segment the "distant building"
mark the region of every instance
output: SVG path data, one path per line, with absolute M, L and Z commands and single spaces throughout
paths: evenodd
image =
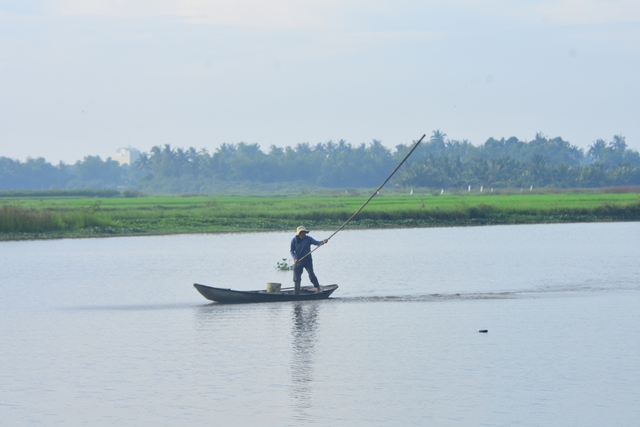
M 130 165 L 134 163 L 138 159 L 140 155 L 140 151 L 136 149 L 131 147 L 125 148 L 120 148 L 116 151 L 117 155 L 113 156 L 111 160 L 117 161 L 121 165 L 125 164 Z

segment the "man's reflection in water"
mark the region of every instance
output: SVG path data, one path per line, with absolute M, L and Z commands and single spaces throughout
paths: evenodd
M 293 303 L 292 321 L 293 352 L 291 366 L 293 387 L 291 391 L 294 404 L 295 415 L 296 419 L 303 420 L 309 419 L 309 415 L 306 411 L 313 406 L 311 397 L 313 378 L 312 368 L 313 364 L 314 347 L 316 335 L 318 308 L 319 304 L 312 302 L 307 303 L 303 302 Z

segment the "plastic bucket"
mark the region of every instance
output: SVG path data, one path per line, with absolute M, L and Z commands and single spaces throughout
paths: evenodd
M 272 293 L 277 293 L 281 292 L 281 283 L 278 283 L 268 282 L 266 288 L 267 292 Z

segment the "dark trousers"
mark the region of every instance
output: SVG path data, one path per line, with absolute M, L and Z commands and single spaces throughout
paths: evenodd
M 295 264 L 293 270 L 293 279 L 294 283 L 300 283 L 302 277 L 303 269 L 307 270 L 311 282 L 317 289 L 320 285 L 319 282 L 314 272 L 313 268 L 313 264 L 311 259 L 304 259 L 304 260 Z

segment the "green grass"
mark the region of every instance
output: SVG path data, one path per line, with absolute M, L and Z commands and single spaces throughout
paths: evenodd
M 72 211 L 60 212 L 49 209 L 36 210 L 30 209 L 25 209 L 17 206 L 7 205 L 3 205 L 0 209 L 0 233 L 9 233 L 13 232 L 22 233 L 42 233 L 55 231 L 85 229 L 92 227 L 104 227 L 111 223 L 110 219 L 93 211 L 89 210 Z
M 364 203 L 369 196 L 352 197 L 341 194 L 298 198 L 280 197 L 118 197 L 101 199 L 76 197 L 6 197 L 0 200 L 0 240 L 10 239 L 162 234 L 202 232 L 277 230 L 292 230 L 300 224 L 317 229 L 336 229 Z M 384 195 L 375 197 L 357 217 L 349 224 L 349 228 L 413 227 L 566 222 L 613 221 L 640 221 L 640 195 L 636 193 L 613 194 L 601 193 L 579 193 L 539 194 L 527 192 L 523 194 L 503 194 L 413 195 Z

